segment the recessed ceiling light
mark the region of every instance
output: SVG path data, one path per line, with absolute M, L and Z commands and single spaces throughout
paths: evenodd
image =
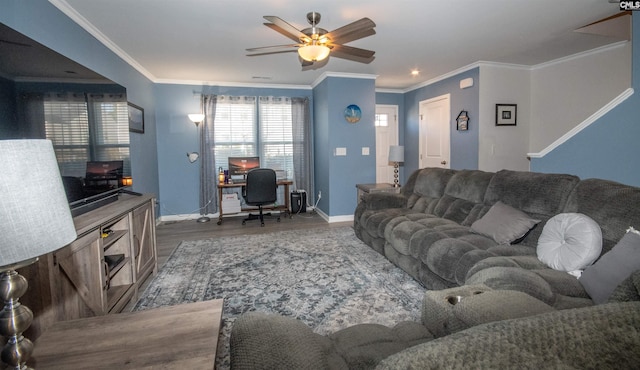
M 413 76 L 417 76 L 421 73 L 420 72 L 418 69 L 413 69 L 411 72 L 411 75 Z

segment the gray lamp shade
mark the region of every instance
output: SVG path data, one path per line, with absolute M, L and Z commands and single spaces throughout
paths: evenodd
M 404 162 L 404 146 L 393 145 L 395 146 L 389 146 L 389 152 L 388 161 L 391 162 Z
M 76 239 L 76 232 L 51 141 L 47 140 L 0 140 L 0 160 L 2 164 L 0 175 L 0 266 L 7 266 L 33 259 L 61 248 Z

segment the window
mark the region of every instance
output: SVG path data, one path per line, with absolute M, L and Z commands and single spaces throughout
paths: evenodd
M 377 126 L 383 127 L 387 127 L 388 125 L 388 115 L 386 114 L 377 114 L 376 113 L 375 118 L 374 126 L 379 127 Z
M 292 178 L 293 172 L 293 137 L 292 118 L 291 101 L 287 98 L 261 97 L 259 101 L 260 154 L 262 166 L 284 171 L 285 177 Z
M 251 97 L 237 97 L 219 96 L 216 105 L 215 115 L 214 140 L 214 144 L 213 149 L 215 157 L 215 168 L 227 168 L 228 164 L 228 157 L 247 156 L 254 156 L 258 155 L 258 138 L 256 120 L 256 105 L 255 98 Z
M 64 176 L 84 177 L 87 161 L 124 160 L 124 174 L 130 174 L 128 115 L 126 102 L 120 93 L 115 99 L 111 96 L 82 94 L 71 94 L 45 94 L 44 101 L 45 137 L 52 141 L 61 171 Z
M 245 156 L 260 156 L 260 166 L 285 171 L 285 176 L 290 178 L 293 173 L 293 142 L 291 102 L 289 98 L 271 97 L 261 97 L 257 99 L 253 97 L 237 97 L 219 96 L 216 106 L 214 136 L 214 143 L 215 164 L 216 168 L 228 168 L 228 157 Z

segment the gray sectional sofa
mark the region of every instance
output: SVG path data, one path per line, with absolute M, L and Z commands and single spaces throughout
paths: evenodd
M 359 238 L 430 289 L 442 289 L 469 284 L 485 284 L 493 288 L 523 291 L 556 308 L 582 307 L 594 304 L 578 280 L 564 271 L 553 270 L 539 260 L 536 253 L 537 242 L 548 220 L 561 213 L 581 213 L 591 218 L 602 228 L 602 254 L 606 253 L 623 237 L 630 226 L 640 227 L 640 189 L 606 180 L 594 179 L 581 180 L 576 176 L 560 174 L 547 174 L 504 170 L 494 173 L 472 170 L 457 170 L 426 168 L 414 172 L 398 194 L 382 193 L 366 194 L 356 208 L 354 216 L 354 231 Z M 474 231 L 471 226 L 479 220 L 499 201 L 523 212 L 540 222 L 517 244 L 499 243 L 492 238 Z
M 640 361 L 640 233 L 629 226 L 640 228 L 640 189 L 606 180 L 592 179 L 583 180 L 571 175 L 522 172 L 505 170 L 494 173 L 480 171 L 425 168 L 413 173 L 398 194 L 372 193 L 363 196 L 354 213 L 354 230 L 358 237 L 429 289 L 424 297 L 421 322 L 402 322 L 391 328 L 373 324 L 360 324 L 326 336 L 319 335 L 295 319 L 261 313 L 248 313 L 236 320 L 231 335 L 231 364 L 233 369 L 341 369 L 580 368 L 634 369 Z M 580 279 L 575 276 L 585 269 Z

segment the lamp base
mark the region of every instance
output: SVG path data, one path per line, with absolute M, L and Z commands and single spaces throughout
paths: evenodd
M 393 187 L 396 188 L 400 187 L 401 186 L 399 183 L 398 176 L 399 178 L 399 164 L 398 162 L 394 162 L 394 182 Z
M 210 218 L 206 216 L 202 216 L 196 220 L 198 221 L 196 222 L 201 223 L 205 223 L 210 221 Z
M 7 342 L 2 349 L 1 356 L 2 362 L 10 366 L 10 368 L 23 370 L 30 369 L 25 365 L 33 350 L 33 343 L 21 334 L 28 329 L 32 322 L 33 318 L 33 313 L 29 308 L 19 303 L 19 298 L 27 291 L 28 283 L 26 279 L 15 271 L 15 269 L 31 264 L 37 261 L 37 257 L 19 265 L 13 265 L 0 272 L 0 299 L 6 304 L 0 314 L 0 333 L 3 337 L 7 338 Z

